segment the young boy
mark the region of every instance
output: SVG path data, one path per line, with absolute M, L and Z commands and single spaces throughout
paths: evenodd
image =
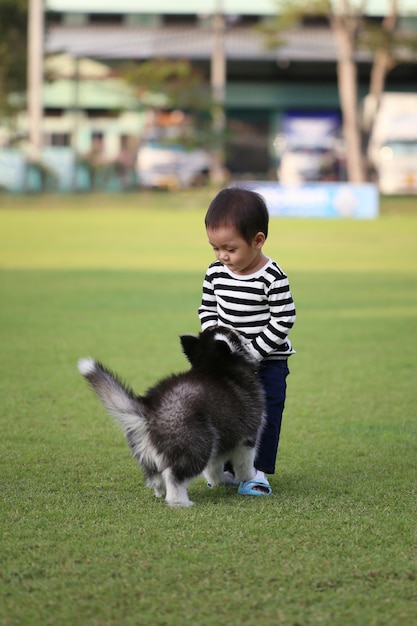
M 294 324 L 296 313 L 287 277 L 275 261 L 264 255 L 262 250 L 268 234 L 269 215 L 264 199 L 257 193 L 248 189 L 235 187 L 222 190 L 211 202 L 204 220 L 209 242 L 215 253 L 217 260 L 209 266 L 204 280 L 202 302 L 198 312 L 203 330 L 213 325 L 229 326 L 237 330 L 247 342 L 247 347 L 260 363 L 260 377 L 265 391 L 267 407 L 267 417 L 255 461 L 256 477 L 239 485 L 238 492 L 243 495 L 269 495 L 272 491 L 266 475 L 274 473 L 286 393 L 286 378 L 289 373 L 287 359 L 294 351 L 287 335 Z

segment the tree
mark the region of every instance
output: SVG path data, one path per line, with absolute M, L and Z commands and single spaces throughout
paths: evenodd
M 384 18 L 381 25 L 374 26 L 369 24 L 363 37 L 359 44 L 367 47 L 373 54 L 373 62 L 371 70 L 368 102 L 372 103 L 368 112 L 371 120 L 379 105 L 384 89 L 387 75 L 397 64 L 415 59 L 417 51 L 417 40 L 414 30 L 407 30 L 399 25 L 398 0 L 391 0 L 390 10 Z
M 213 182 L 223 182 L 224 178 L 223 158 L 224 145 L 227 134 L 224 124 L 222 104 L 213 92 L 209 79 L 201 69 L 187 60 L 156 59 L 143 62 L 139 64 L 126 64 L 121 71 L 123 76 L 136 90 L 140 100 L 144 103 L 148 102 L 148 108 L 156 112 L 160 110 L 178 110 L 185 113 L 193 121 L 179 129 L 179 133 L 175 136 L 174 141 L 188 148 L 200 147 L 210 151 L 212 158 L 212 166 L 210 172 L 210 177 Z
M 410 59 L 417 50 L 417 41 L 413 32 L 408 32 L 398 28 L 398 11 L 397 0 L 391 0 L 390 9 L 381 23 L 371 23 L 365 19 L 366 0 L 359 7 L 349 0 L 281 0 L 277 17 L 267 25 L 265 32 L 269 46 L 278 46 L 285 37 L 285 32 L 307 17 L 320 17 L 327 20 L 334 36 L 337 55 L 337 78 L 340 104 L 343 121 L 343 132 L 345 141 L 348 179 L 352 182 L 363 182 L 366 178 L 366 168 L 362 153 L 357 86 L 357 63 L 354 57 L 359 49 L 366 49 L 372 56 L 369 92 L 372 97 L 374 115 L 384 90 L 387 73 L 398 63 Z
M 192 116 L 194 133 L 181 136 L 181 142 L 187 147 L 210 144 L 210 129 L 213 107 L 208 80 L 204 73 L 196 66 L 187 60 L 155 59 L 136 64 L 130 63 L 123 66 L 121 72 L 124 78 L 134 87 L 139 98 L 146 107 L 153 110 L 179 110 Z
M 0 117 L 10 118 L 25 105 L 23 95 L 26 91 L 27 21 L 28 0 L 0 0 Z
M 346 164 L 349 182 L 359 183 L 365 181 L 365 170 L 361 147 L 361 143 L 358 113 L 357 68 L 354 58 L 355 42 L 358 36 L 359 22 L 359 17 L 353 13 L 348 0 L 339 0 L 336 10 L 332 10 L 329 2 L 328 7 L 331 27 L 335 38 L 337 53 L 337 77 L 340 103 L 342 114 L 343 131 L 346 147 Z

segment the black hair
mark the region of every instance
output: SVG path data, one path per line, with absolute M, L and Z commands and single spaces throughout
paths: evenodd
M 247 243 L 251 243 L 254 237 L 258 232 L 262 232 L 267 239 L 269 216 L 265 201 L 261 195 L 252 190 L 236 187 L 222 189 L 215 197 L 210 204 L 205 217 L 205 224 L 206 228 L 215 229 L 226 225 L 230 225 L 234 226 L 242 237 Z

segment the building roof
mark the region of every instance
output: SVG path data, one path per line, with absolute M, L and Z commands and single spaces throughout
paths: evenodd
M 67 53 L 71 55 L 111 60 L 144 60 L 154 58 L 187 58 L 191 60 L 209 60 L 214 46 L 214 34 L 212 30 L 191 26 L 168 26 L 158 27 L 140 26 L 98 25 L 70 26 L 58 25 L 49 28 L 46 43 L 46 53 Z M 224 40 L 225 54 L 228 61 L 273 61 L 282 62 L 301 61 L 305 62 L 314 61 L 334 62 L 336 58 L 336 49 L 331 29 L 317 27 L 291 31 L 286 35 L 284 45 L 272 50 L 266 47 L 264 36 L 252 27 L 233 27 L 226 30 Z M 369 60 L 369 55 L 363 52 L 358 54 L 358 60 Z
M 132 13 L 199 14 L 212 13 L 216 11 L 221 11 L 226 14 L 254 15 L 273 15 L 277 13 L 279 4 L 276 0 L 231 0 L 175 0 L 154 0 L 150 2 L 146 0 L 103 0 L 46 0 L 46 6 L 48 10 L 63 12 L 96 13 Z M 391 0 L 368 0 L 365 6 L 365 12 L 369 15 L 384 15 L 390 10 Z M 399 11 L 401 15 L 416 12 L 416 5 L 415 0 L 402 0 L 399 4 Z M 363 5 L 363 0 L 351 0 L 353 6 L 359 7 Z M 340 0 L 331 0 L 336 4 Z
M 48 75 L 51 75 L 54 79 L 59 78 L 63 79 L 72 78 L 77 74 L 80 78 L 97 79 L 108 79 L 112 74 L 112 69 L 106 65 L 98 62 L 89 58 L 79 58 L 77 64 L 74 57 L 68 54 L 56 54 L 45 59 L 45 70 Z
M 76 62 L 75 58 L 69 55 L 61 54 L 47 57 L 45 61 L 45 68 L 47 75 L 53 80 L 47 80 L 43 86 L 43 100 L 46 108 L 69 108 L 128 109 L 134 110 L 138 108 L 138 100 L 134 91 L 124 80 L 114 75 L 112 68 L 89 58 L 78 57 Z
M 64 12 L 95 13 L 132 13 L 155 14 L 209 14 L 220 10 L 226 14 L 255 15 L 274 15 L 276 11 L 276 0 L 259 0 L 255 3 L 251 0 L 175 0 L 154 0 L 150 2 L 146 0 L 110 0 L 45 0 L 48 10 Z

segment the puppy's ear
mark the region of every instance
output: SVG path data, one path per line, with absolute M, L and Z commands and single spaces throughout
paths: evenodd
M 228 335 L 225 334 L 218 330 L 214 336 L 215 344 L 219 354 L 225 355 L 234 353 L 238 350 L 230 339 Z
M 193 364 L 194 359 L 197 348 L 199 342 L 199 338 L 194 335 L 188 334 L 186 335 L 181 335 L 180 338 L 182 349 L 190 364 Z

